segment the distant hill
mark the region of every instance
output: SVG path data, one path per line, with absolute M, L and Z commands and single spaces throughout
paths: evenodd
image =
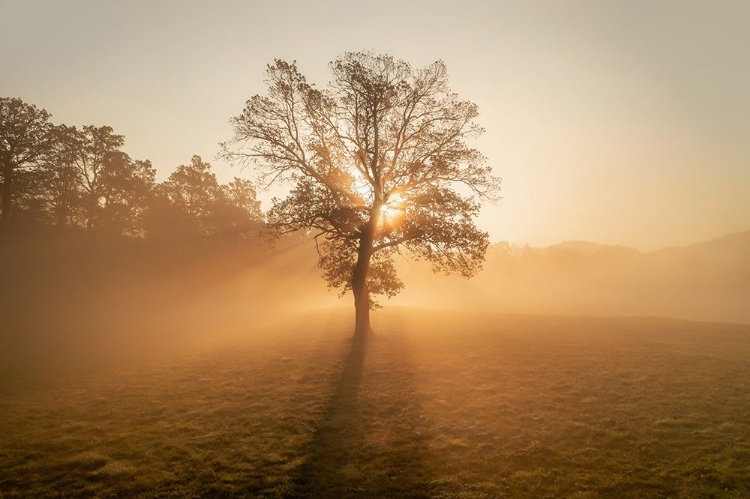
M 750 230 L 746 231 L 736 232 L 709 240 L 682 247 L 672 247 L 657 251 L 657 253 L 684 250 L 705 250 L 730 249 L 728 248 L 750 250 Z
M 591 255 L 599 253 L 647 254 L 666 254 L 673 255 L 678 253 L 693 252 L 712 253 L 725 252 L 731 255 L 738 255 L 747 256 L 750 251 L 750 230 L 741 232 L 737 232 L 684 246 L 676 246 L 648 252 L 642 252 L 633 247 L 618 245 L 610 245 L 580 240 L 570 240 L 544 247 L 522 246 L 512 245 L 507 242 L 499 242 L 490 245 L 489 254 L 496 250 L 506 251 L 505 248 L 512 248 L 511 252 L 517 254 L 524 250 L 529 251 L 552 252 L 561 250 L 575 252 L 586 255 Z
M 639 252 L 636 248 L 616 245 L 606 245 L 584 241 L 572 240 L 574 241 L 567 241 L 554 245 L 543 248 L 548 251 L 557 251 L 561 250 L 577 252 L 588 256 L 599 253 L 630 253 L 634 254 Z
M 742 274 L 748 276 L 746 272 L 750 272 L 750 230 L 731 234 L 708 241 L 697 243 L 689 246 L 668 248 L 647 254 L 648 258 L 660 262 L 670 261 L 674 264 L 678 263 L 689 266 L 696 270 L 706 268 L 716 272 Z
M 750 323 L 750 230 L 682 247 L 676 247 L 650 252 L 640 252 L 632 247 L 603 245 L 585 241 L 568 241 L 546 247 L 514 246 L 506 242 L 493 244 L 488 250 L 484 270 L 472 280 L 432 275 L 425 264 L 404 264 L 401 272 L 406 288 L 397 302 L 409 304 L 486 308 L 507 312 L 660 316 L 712 321 Z

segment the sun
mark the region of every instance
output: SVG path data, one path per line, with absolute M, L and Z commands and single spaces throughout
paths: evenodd
M 384 225 L 389 226 L 393 226 L 398 224 L 403 216 L 405 200 L 401 195 L 396 194 L 389 197 L 388 201 L 380 207 L 381 220 Z

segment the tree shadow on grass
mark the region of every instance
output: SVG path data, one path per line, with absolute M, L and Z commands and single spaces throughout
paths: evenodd
M 421 429 L 423 419 L 419 402 L 411 380 L 415 371 L 408 361 L 408 349 L 403 341 L 395 338 L 371 338 L 353 341 L 342 372 L 307 451 L 305 461 L 297 471 L 294 490 L 288 497 L 310 498 L 321 497 L 403 497 L 416 498 L 433 496 L 430 492 L 432 480 L 425 465 L 427 450 L 426 434 Z M 366 353 L 368 357 L 368 370 L 364 370 Z

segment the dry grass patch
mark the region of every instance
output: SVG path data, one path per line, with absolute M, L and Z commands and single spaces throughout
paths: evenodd
M 750 327 L 652 319 L 587 318 L 481 315 L 392 310 L 376 314 L 377 337 L 361 349 L 349 350 L 349 310 L 284 320 L 286 324 L 247 332 L 226 343 L 165 360 L 60 377 L 45 384 L 17 385 L 0 400 L 0 497 L 635 497 L 750 497 L 750 406 L 747 402 L 747 381 L 750 377 Z
M 406 331 L 411 331 L 422 409 L 427 416 L 430 454 L 447 479 L 448 496 L 470 491 L 471 495 L 493 497 L 559 497 L 568 495 L 666 497 L 746 497 L 750 492 L 750 409 L 745 394 L 750 372 L 750 327 L 665 320 L 550 317 L 465 317 L 463 325 L 450 315 L 424 316 L 405 314 L 393 321 Z

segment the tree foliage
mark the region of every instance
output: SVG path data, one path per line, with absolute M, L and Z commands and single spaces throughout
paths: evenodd
M 140 236 L 144 234 L 143 221 L 151 205 L 156 172 L 149 160 L 133 160 L 124 151 L 107 156 L 100 174 L 100 183 L 99 218 L 101 226 L 110 232 L 134 236 Z
M 262 222 L 262 216 L 254 188 L 249 181 L 238 178 L 226 185 L 220 185 L 208 162 L 204 162 L 200 156 L 193 156 L 189 165 L 180 165 L 168 179 L 157 187 L 157 198 L 152 215 L 152 231 L 160 232 L 173 238 L 197 236 L 205 238 L 219 238 L 227 242 L 236 243 L 247 237 L 258 235 Z
M 51 133 L 52 140 L 49 151 L 39 168 L 39 175 L 42 179 L 42 190 L 40 194 L 49 206 L 50 211 L 57 226 L 62 227 L 73 225 L 82 218 L 82 194 L 80 190 L 79 172 L 75 163 L 77 144 L 75 128 L 64 125 L 54 127 Z
M 402 286 L 393 266 L 393 255 L 401 249 L 432 263 L 436 271 L 457 272 L 468 278 L 480 270 L 489 237 L 473 224 L 482 200 L 496 198 L 500 180 L 493 176 L 481 153 L 468 144 L 484 130 L 476 123 L 477 105 L 461 99 L 449 89 L 446 67 L 440 60 L 419 70 L 391 56 L 364 53 L 347 53 L 330 64 L 331 80 L 324 90 L 309 83 L 294 64 L 278 60 L 266 69 L 267 95 L 257 95 L 248 100 L 242 114 L 232 119 L 234 138 L 223 146 L 226 156 L 242 164 L 254 164 L 262 182 L 289 184 L 289 194 L 283 199 L 274 199 L 268 222 L 279 232 L 314 230 L 324 277 L 332 287 L 354 291 L 356 304 L 359 297 L 371 305 L 370 293 L 394 295 Z
M 0 106 L 0 177 L 3 181 L 3 223 L 13 217 L 14 225 L 54 225 L 60 228 L 81 228 L 131 237 L 198 238 L 234 244 L 258 235 L 264 221 L 254 187 L 250 181 L 237 178 L 225 185 L 219 184 L 208 163 L 195 156 L 190 164 L 180 166 L 164 183 L 156 184 L 156 171 L 149 160 L 134 160 L 123 150 L 125 138 L 108 126 L 85 126 L 53 125 L 47 112 L 16 98 L 1 98 Z
M 0 225 L 8 222 L 13 205 L 13 198 L 16 194 L 14 187 L 15 178 L 18 174 L 36 166 L 49 149 L 51 124 L 50 120 L 51 116 L 46 110 L 38 108 L 34 105 L 27 104 L 17 98 L 0 98 L 0 175 L 3 183 L 2 194 L 2 206 L 0 216 Z M 27 182 L 35 179 L 26 178 Z

